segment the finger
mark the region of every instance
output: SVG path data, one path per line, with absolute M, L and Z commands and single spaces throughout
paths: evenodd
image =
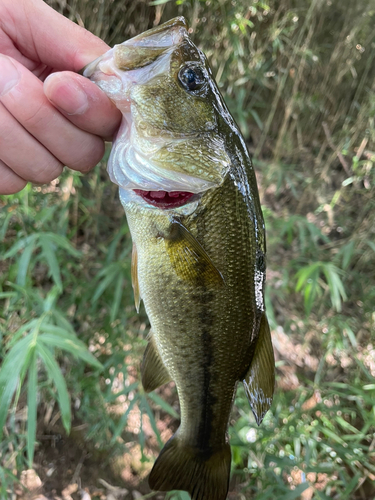
M 118 128 L 121 120 L 121 113 L 104 93 L 96 85 L 86 78 L 71 72 L 61 72 L 50 75 L 44 83 L 44 92 L 49 101 L 73 123 L 80 128 L 89 132 L 111 140 Z
M 104 144 L 102 138 L 79 129 L 62 115 L 48 100 L 44 94 L 42 82 L 19 63 L 5 56 L 0 56 L 0 80 L 13 78 L 11 87 L 5 85 L 5 92 L 0 97 L 0 101 L 14 118 L 54 156 L 62 163 L 75 170 L 86 172 L 98 163 L 104 153 Z M 14 80 L 15 71 L 19 76 L 18 81 Z
M 26 180 L 41 183 L 47 183 L 59 176 L 62 171 L 63 165 L 32 136 L 28 133 L 6 109 L 0 103 L 0 160 L 10 168 L 17 176 Z
M 55 11 L 42 0 L 25 1 L 1 0 L 1 11 L 2 28 L 20 49 L 21 53 L 34 61 L 40 61 L 55 69 L 77 71 L 110 48 L 100 39 Z
M 25 180 L 20 177 L 3 162 L 0 159 L 0 195 L 7 195 L 16 193 L 20 191 L 24 188 L 27 183 Z

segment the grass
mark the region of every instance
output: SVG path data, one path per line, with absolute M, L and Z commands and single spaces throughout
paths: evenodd
M 279 498 L 367 500 L 375 495 L 375 316 L 375 231 L 374 227 L 375 189 L 374 2 L 271 1 L 253 2 L 220 0 L 173 2 L 76 2 L 49 2 L 54 6 L 113 45 L 175 15 L 186 15 L 193 29 L 192 37 L 207 54 L 225 98 L 242 129 L 254 158 L 266 221 L 268 240 L 268 285 L 266 299 L 277 361 L 277 387 L 274 404 L 260 427 L 256 427 L 243 391 L 239 390 L 230 429 L 233 456 L 230 498 L 261 500 Z M 170 387 L 146 397 L 139 382 L 139 363 L 143 353 L 148 325 L 144 311 L 135 314 L 130 275 L 131 239 L 115 189 L 106 178 L 105 159 L 86 177 L 67 170 L 59 180 L 43 187 L 28 186 L 19 194 L 0 198 L 0 431 L 0 498 L 7 498 L 26 468 L 39 467 L 39 451 L 46 446 L 40 437 L 60 423 L 62 432 L 84 425 L 84 446 L 107 457 L 134 455 L 135 478 L 141 482 L 161 445 L 176 426 L 176 396 Z M 168 497 L 184 500 L 187 495 L 175 493 Z

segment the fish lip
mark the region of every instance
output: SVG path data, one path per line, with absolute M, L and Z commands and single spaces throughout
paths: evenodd
M 164 210 L 169 210 L 184 206 L 193 201 L 197 201 L 201 196 L 200 192 L 199 194 L 186 191 L 174 191 L 170 192 L 166 191 L 158 191 L 161 193 L 165 193 L 163 197 L 158 198 L 156 197 L 150 196 L 150 191 L 143 190 L 139 189 L 133 189 L 132 191 L 145 202 L 149 205 Z
M 163 24 L 150 29 L 124 42 L 125 45 L 130 44 L 136 46 L 148 46 L 152 47 L 156 38 L 158 47 L 170 47 L 178 44 L 184 39 L 189 29 L 186 19 L 182 16 L 178 16 Z M 168 42 L 168 38 L 163 40 L 159 40 L 159 36 L 167 33 L 171 34 L 171 41 L 165 45 L 166 42 Z
M 115 46 L 104 54 L 82 68 L 78 73 L 88 78 L 90 78 L 98 69 L 108 76 L 116 76 L 116 71 L 112 72 L 107 68 L 101 67 L 101 63 L 116 55 L 119 50 L 128 48 L 133 51 L 139 49 L 150 49 L 150 51 L 158 48 L 165 52 L 169 52 L 180 44 L 188 35 L 188 24 L 183 16 L 179 16 L 162 25 L 151 29 Z M 162 54 L 161 53 L 154 58 L 156 59 Z

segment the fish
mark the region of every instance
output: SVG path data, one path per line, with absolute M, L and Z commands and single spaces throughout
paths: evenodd
M 188 492 L 193 500 L 224 500 L 228 494 L 231 463 L 231 452 L 228 434 L 229 421 L 238 383 L 242 382 L 257 423 L 261 422 L 271 405 L 275 386 L 275 364 L 270 332 L 265 309 L 264 291 L 266 271 L 266 247 L 265 228 L 254 170 L 245 142 L 221 95 L 204 53 L 193 44 L 185 18 L 177 17 L 114 47 L 84 68 L 82 74 L 97 84 L 123 113 L 122 122 L 113 143 L 108 165 L 109 178 L 119 186 L 120 199 L 125 211 L 133 242 L 131 273 L 137 312 L 142 299 L 151 327 L 141 367 L 142 385 L 148 393 L 173 380 L 179 397 L 181 418 L 178 430 L 164 446 L 154 464 L 149 477 L 149 488 L 160 491 L 183 490 Z

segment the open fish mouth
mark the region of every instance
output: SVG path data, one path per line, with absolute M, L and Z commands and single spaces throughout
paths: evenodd
M 141 197 L 145 201 L 149 204 L 161 209 L 171 209 L 175 208 L 180 207 L 186 204 L 191 200 L 195 193 L 180 191 L 173 191 L 169 192 L 165 191 L 149 191 L 134 189 L 135 194 Z
M 82 74 L 89 78 L 101 88 L 122 112 L 123 120 L 115 138 L 107 166 L 111 181 L 120 186 L 122 203 L 141 203 L 144 208 L 173 209 L 182 207 L 179 213 L 186 213 L 198 206 L 202 193 L 221 185 L 231 163 L 224 144 L 224 137 L 218 132 L 215 108 L 205 94 L 197 94 L 200 90 L 210 92 L 212 78 L 203 55 L 190 41 L 186 21 L 182 18 L 176 18 L 165 24 L 116 46 L 85 67 Z

